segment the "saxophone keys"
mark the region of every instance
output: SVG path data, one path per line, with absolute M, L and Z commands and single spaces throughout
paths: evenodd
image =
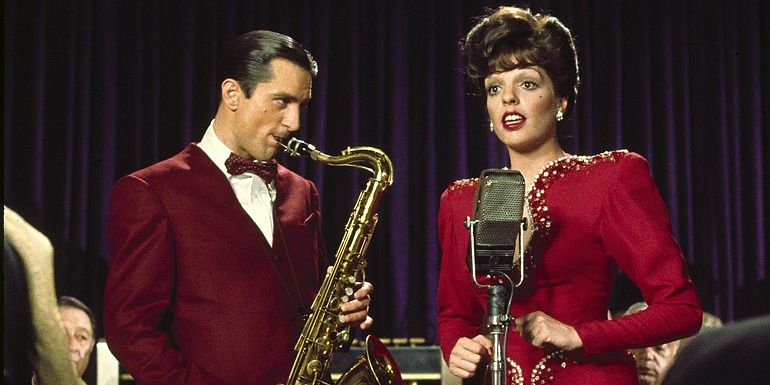
M 322 366 L 320 361 L 316 359 L 314 359 L 307 364 L 307 370 L 308 374 L 314 374 L 320 371 Z

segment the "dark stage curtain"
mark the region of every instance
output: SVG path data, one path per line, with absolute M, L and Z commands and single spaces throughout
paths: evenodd
M 250 29 L 272 29 L 295 37 L 316 56 L 320 69 L 300 135 L 331 155 L 352 144 L 382 147 L 393 159 L 396 182 L 383 201 L 379 224 L 369 251 L 368 278 L 376 285 L 374 333 L 383 336 L 436 338 L 436 291 L 440 251 L 437 243 L 436 218 L 440 193 L 454 179 L 478 176 L 483 168 L 507 166 L 507 152 L 489 132 L 482 101 L 464 80 L 458 42 L 484 8 L 499 5 L 492 1 L 318 1 L 69 1 L 11 0 L 4 3 L 4 200 L 52 238 L 57 251 L 56 274 L 58 292 L 82 298 L 100 315 L 104 280 L 109 258 L 105 245 L 106 205 L 112 184 L 121 176 L 175 154 L 191 141 L 198 141 L 214 114 L 217 98 L 216 59 L 224 43 Z M 682 247 L 706 309 L 729 321 L 767 310 L 767 297 L 759 297 L 768 275 L 768 157 L 770 153 L 770 1 L 529 1 L 530 8 L 552 12 L 573 30 L 580 55 L 581 86 L 576 110 L 568 119 L 562 140 L 568 152 L 586 155 L 622 147 L 645 155 L 671 213 L 673 229 Z M 366 173 L 324 166 L 305 160 L 283 159 L 293 169 L 317 182 L 321 194 L 327 248 L 333 253 Z M 617 310 L 636 300 L 634 289 L 619 276 L 619 288 L 612 305 Z

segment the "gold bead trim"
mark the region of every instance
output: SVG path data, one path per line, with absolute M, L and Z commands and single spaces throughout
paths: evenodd
M 510 379 L 510 383 L 513 385 L 524 385 L 524 378 L 521 367 L 514 361 L 509 357 L 507 359 L 508 375 Z

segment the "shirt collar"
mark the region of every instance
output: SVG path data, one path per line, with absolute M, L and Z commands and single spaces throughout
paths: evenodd
M 272 201 L 276 200 L 275 183 L 274 179 L 269 185 L 265 184 L 263 180 L 255 175 L 251 174 L 232 175 L 226 170 L 225 162 L 232 152 L 218 137 L 213 128 L 214 120 L 213 118 L 208 127 L 201 140 L 197 145 L 207 155 L 229 180 L 236 179 L 250 179 L 259 181 L 267 187 Z
M 212 119 L 200 142 L 197 144 L 200 149 L 204 151 L 215 164 L 228 178 L 232 175 L 226 171 L 225 161 L 229 156 L 232 151 L 219 139 L 214 130 L 213 123 L 214 125 L 214 120 Z

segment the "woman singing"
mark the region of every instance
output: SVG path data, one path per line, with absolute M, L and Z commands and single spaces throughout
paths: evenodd
M 625 350 L 666 342 L 694 334 L 700 326 L 702 312 L 694 285 L 687 276 L 685 260 L 671 232 L 668 214 L 643 156 L 620 149 L 586 157 L 565 153 L 558 140 L 558 123 L 573 110 L 578 85 L 577 56 L 570 32 L 557 18 L 514 7 L 501 7 L 485 17 L 468 32 L 463 45 L 468 76 L 484 92 L 491 130 L 507 148 L 511 169 L 521 171 L 527 187 L 525 214 L 530 224 L 524 261 L 527 270 L 525 285 L 515 290 L 510 315 L 515 318 L 507 342 L 507 375 L 511 384 L 636 384 L 634 361 Z M 488 359 L 493 345 L 482 331 L 487 303 L 487 290 L 476 287 L 466 262 L 469 236 L 463 220 L 472 215 L 476 178 L 453 182 L 442 195 L 439 217 L 439 235 L 443 253 L 438 294 L 440 343 L 450 371 L 461 378 L 471 378 Z M 608 300 L 617 267 L 624 271 L 640 289 L 649 307 L 642 312 L 608 321 Z

